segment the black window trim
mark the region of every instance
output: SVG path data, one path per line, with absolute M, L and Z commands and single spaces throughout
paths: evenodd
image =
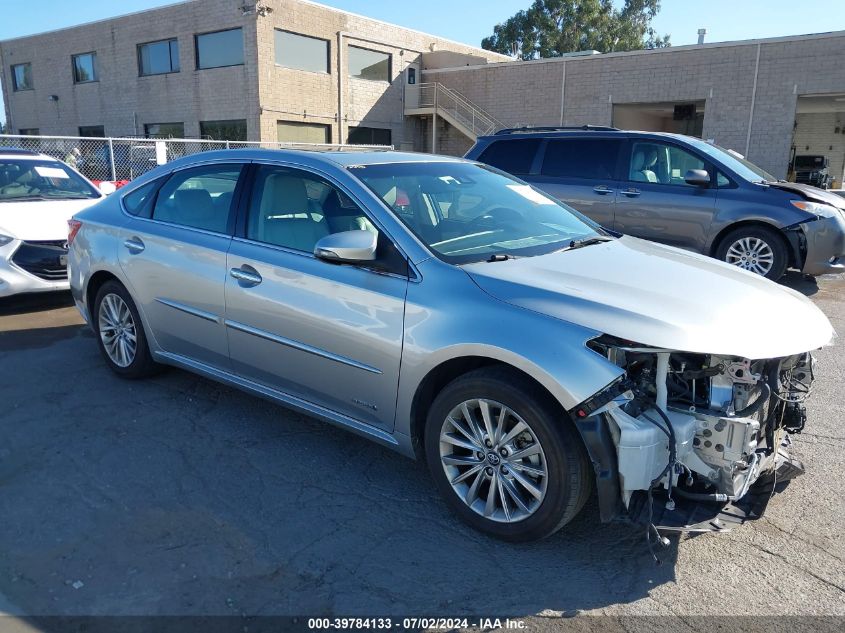
M 193 37 L 194 43 L 195 70 L 211 70 L 219 68 L 227 68 L 239 66 L 244 66 L 246 62 L 246 57 L 244 49 L 243 28 L 242 26 L 229 27 L 231 28 L 218 29 L 211 31 L 199 33 L 195 33 Z M 199 51 L 199 44 L 198 46 L 199 37 L 236 30 L 241 31 L 241 44 L 243 61 L 239 63 L 205 67 L 200 66 Z
M 661 187 L 669 187 L 687 190 L 719 190 L 716 180 L 716 171 L 722 171 L 723 175 L 725 170 L 719 170 L 711 159 L 699 152 L 693 147 L 687 146 L 670 138 L 641 136 L 629 136 L 622 152 L 619 177 L 618 181 L 625 184 L 632 183 L 636 185 L 657 185 Z M 661 143 L 684 151 L 702 161 L 710 177 L 710 184 L 707 188 L 686 184 L 660 183 L 647 183 L 630 180 L 630 162 L 634 144 L 639 143 Z
M 244 190 L 238 198 L 237 216 L 233 240 L 315 260 L 319 259 L 312 253 L 250 238 L 246 234 L 250 206 L 254 192 L 255 179 L 259 169 L 263 167 L 273 167 L 298 171 L 320 178 L 350 198 L 385 239 L 390 241 L 395 249 L 406 262 L 407 274 L 381 270 L 363 263 L 348 264 L 371 273 L 401 278 L 406 281 L 417 281 L 422 278 L 410 258 L 397 241 L 373 215 L 359 197 L 353 194 L 334 177 L 310 166 L 282 161 L 264 161 L 260 162 L 252 162 L 248 168 L 249 174 L 244 184 Z
M 71 65 L 73 84 L 78 85 L 83 84 L 96 83 L 100 81 L 96 50 L 88 51 L 71 55 Z M 76 58 L 86 55 L 93 55 L 93 62 L 92 66 L 95 78 L 93 79 L 82 81 L 77 80 L 76 65 Z
M 21 63 L 11 64 L 10 66 L 11 80 L 12 88 L 13 88 L 12 92 L 23 92 L 33 90 L 35 89 L 34 82 L 34 75 L 32 75 L 32 62 L 19 62 Z M 30 66 L 30 72 L 33 77 L 32 85 L 28 87 L 22 88 L 18 87 L 17 80 L 15 74 L 15 68 L 19 66 L 26 66 Z
M 274 30 L 274 45 L 273 58 L 275 66 L 300 72 L 306 72 L 321 75 L 332 75 L 331 61 L 332 41 L 318 36 L 309 35 L 286 29 L 276 27 Z M 326 43 L 326 50 L 327 54 L 326 59 L 326 66 L 327 70 L 323 71 L 316 71 L 299 68 L 278 63 L 276 59 L 277 50 L 275 44 L 275 32 L 281 32 L 305 38 L 318 40 Z
M 378 83 L 389 84 L 392 82 L 393 74 L 393 53 L 362 46 L 347 43 L 347 49 L 353 48 L 386 55 L 388 60 L 387 80 L 377 79 L 369 79 L 352 75 L 349 68 L 349 55 L 347 51 L 346 59 L 346 73 L 349 78 L 364 81 L 368 81 Z
M 173 71 L 173 63 L 172 50 L 169 45 L 170 43 L 175 41 L 178 46 L 179 42 L 178 37 L 171 37 L 162 39 L 139 43 L 136 46 L 136 52 L 138 72 L 138 77 L 146 77 L 173 74 L 181 72 L 181 62 L 179 59 L 179 69 Z M 142 47 L 153 44 L 166 43 L 168 43 L 168 48 L 170 60 L 170 70 L 164 72 L 144 73 L 142 71 L 141 51 Z M 181 49 L 179 53 L 181 56 Z

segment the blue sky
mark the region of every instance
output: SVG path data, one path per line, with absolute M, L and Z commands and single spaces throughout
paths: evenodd
M 815 0 L 802 6 L 794 0 L 710 0 L 693 4 L 687 0 L 663 0 L 661 12 L 653 23 L 659 33 L 670 33 L 672 43 L 678 45 L 695 43 L 698 28 L 708 28 L 707 42 L 811 33 L 845 29 L 845 2 L 841 0 Z M 503 21 L 518 10 L 530 6 L 531 0 L 432 0 L 410 3 L 393 0 L 321 0 L 325 4 L 478 46 L 482 38 L 491 33 L 495 23 Z M 36 10 L 22 9 L 27 4 L 19 0 L 0 0 L 0 40 L 31 34 L 172 3 L 168 0 L 40 0 Z M 0 107 L 0 119 L 5 116 Z

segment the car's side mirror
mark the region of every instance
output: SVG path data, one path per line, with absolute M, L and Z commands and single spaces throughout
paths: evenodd
M 320 239 L 315 246 L 314 254 L 317 258 L 331 262 L 344 263 L 370 262 L 375 260 L 378 240 L 378 234 L 367 230 L 354 230 L 330 234 Z
M 687 184 L 691 185 L 704 187 L 710 185 L 711 181 L 709 173 L 705 170 L 701 169 L 691 169 L 686 172 L 684 179 Z
M 101 193 L 107 196 L 115 192 L 116 188 L 115 184 L 109 181 L 103 181 L 99 184 L 98 188 Z

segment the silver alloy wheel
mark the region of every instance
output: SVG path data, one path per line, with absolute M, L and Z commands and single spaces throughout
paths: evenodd
M 725 258 L 726 262 L 758 274 L 765 276 L 771 271 L 774 261 L 774 252 L 768 243 L 757 237 L 743 237 L 732 243 L 728 249 Z
M 485 399 L 464 401 L 452 410 L 441 427 L 440 440 L 440 454 L 442 466 L 454 491 L 474 512 L 490 520 L 506 523 L 515 523 L 532 515 L 540 506 L 546 494 L 548 479 L 547 463 L 543 449 L 534 431 L 517 413 L 497 402 Z
M 98 315 L 99 333 L 105 349 L 110 359 L 118 366 L 124 368 L 129 366 L 135 358 L 137 346 L 137 337 L 136 326 L 131 311 L 123 299 L 118 294 L 108 293 L 101 301 Z

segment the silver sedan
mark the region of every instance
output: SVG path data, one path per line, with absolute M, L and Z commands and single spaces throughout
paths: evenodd
M 824 315 L 802 296 L 748 272 L 702 256 L 632 238 L 616 236 L 534 188 L 495 169 L 464 160 L 394 152 L 236 150 L 199 154 L 159 167 L 70 221 L 69 277 L 77 307 L 91 325 L 106 363 L 120 376 L 139 379 L 172 364 L 318 417 L 429 463 L 434 482 L 456 513 L 472 526 L 507 540 L 528 540 L 548 536 L 574 518 L 595 489 L 603 521 L 626 517 L 658 529 L 698 529 L 683 520 L 682 504 L 702 505 L 716 514 L 727 504 L 740 504 L 756 486 L 798 475 L 801 466 L 787 454 L 788 433 L 801 430 L 814 369 L 809 351 L 828 343 L 834 333 Z M 765 313 L 763 320 L 736 316 Z

